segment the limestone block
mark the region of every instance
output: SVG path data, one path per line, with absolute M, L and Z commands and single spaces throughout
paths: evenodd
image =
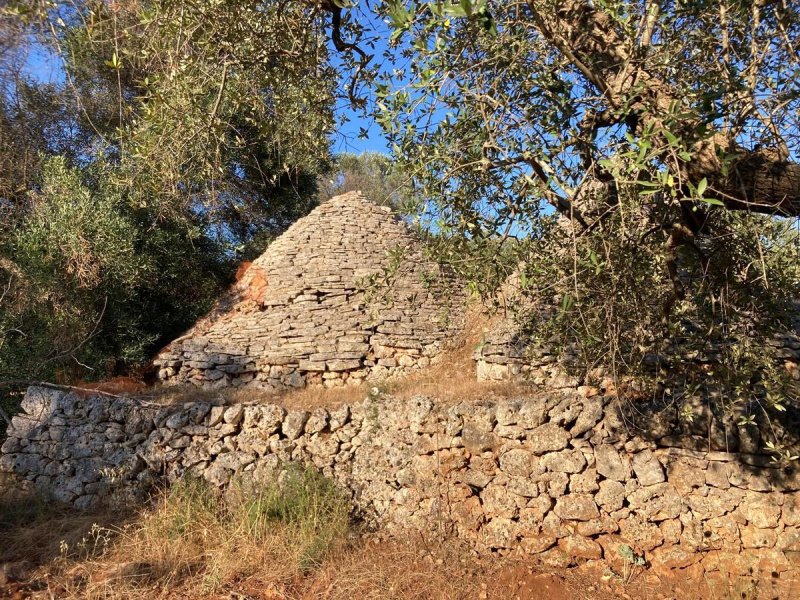
M 321 372 L 326 370 L 326 362 L 318 362 L 307 360 L 299 360 L 299 371 Z
M 305 426 L 305 432 L 310 435 L 318 433 L 327 427 L 329 414 L 325 408 L 318 408 L 311 412 Z
M 599 512 L 592 496 L 583 494 L 569 494 L 557 499 L 553 510 L 556 515 L 562 519 L 568 520 L 586 521 L 600 517 Z
M 594 469 L 587 469 L 586 471 L 570 475 L 569 489 L 573 492 L 582 493 L 591 493 L 595 492 L 599 489 L 597 473 Z M 624 485 L 622 488 L 622 493 L 624 493 Z
M 598 543 L 580 535 L 571 535 L 558 540 L 558 547 L 568 556 L 573 559 L 589 560 L 602 558 L 602 548 Z
M 688 459 L 678 458 L 667 464 L 668 479 L 676 488 L 681 495 L 687 495 L 691 494 L 694 488 L 699 488 L 705 485 L 708 463 L 693 463 Z
M 673 544 L 657 548 L 652 552 L 650 560 L 654 567 L 660 569 L 684 569 L 689 566 L 698 562 L 702 559 L 703 555 L 690 549 L 685 548 L 678 544 Z
M 529 477 L 533 471 L 533 464 L 534 458 L 530 452 L 521 448 L 519 449 L 512 449 L 507 451 L 500 455 L 499 462 L 500 470 L 512 477 Z
M 674 486 L 668 483 L 660 483 L 638 489 L 627 496 L 629 507 L 649 520 L 654 522 L 677 518 L 682 512 L 682 501 Z
M 477 378 L 478 381 L 495 381 L 507 379 L 509 375 L 509 369 L 508 365 L 498 364 L 493 364 L 482 360 L 477 362 L 476 368 Z
M 245 405 L 237 404 L 225 409 L 223 415 L 223 419 L 225 423 L 235 426 L 243 421 L 245 414 Z M 256 413 L 255 408 L 251 408 L 251 414 Z
M 290 440 L 295 440 L 303 434 L 304 427 L 310 416 L 308 412 L 300 410 L 301 411 L 291 411 L 284 417 L 281 429 L 282 433 Z
M 625 488 L 623 484 L 614 480 L 604 480 L 599 483 L 599 491 L 595 496 L 596 502 L 608 512 L 612 512 L 620 509 L 623 507 L 625 496 Z
M 569 433 L 565 429 L 553 424 L 547 423 L 537 427 L 530 432 L 527 437 L 526 447 L 533 453 L 537 455 L 541 455 L 550 452 L 556 452 L 562 450 L 567 447 L 570 437 Z
M 545 455 L 542 460 L 543 466 L 552 471 L 575 474 L 581 472 L 586 465 L 586 460 L 583 454 L 578 450 L 566 450 L 559 452 L 552 452 Z
M 606 444 L 602 444 L 595 448 L 595 453 L 596 467 L 597 472 L 607 478 L 622 482 L 627 480 L 630 476 L 630 467 L 626 459 L 625 461 L 613 446 Z
M 599 422 L 603 415 L 603 401 L 599 398 L 595 397 L 584 400 L 582 404 L 582 409 L 569 433 L 575 437 L 579 436 L 593 428 Z
M 491 548 L 510 548 L 515 538 L 516 523 L 509 518 L 494 518 L 481 528 L 481 539 L 484 544 Z
M 769 494 L 753 492 L 748 491 L 737 510 L 747 521 L 757 528 L 772 528 L 777 527 L 781 513 L 781 507 L 776 504 L 776 498 Z
M 27 390 L 20 404 L 21 410 L 27 415 L 36 419 L 48 417 L 59 408 L 59 401 L 66 395 L 63 391 L 45 387 L 31 386 Z
M 710 461 L 705 474 L 705 479 L 707 485 L 723 489 L 728 489 L 731 485 L 727 473 L 728 471 L 726 463 L 715 461 Z
M 778 535 L 776 529 L 766 529 L 760 528 L 750 525 L 739 525 L 742 547 L 746 549 L 753 548 L 771 548 L 775 546 L 777 541 Z
M 621 538 L 635 549 L 641 552 L 648 552 L 659 546 L 663 543 L 663 535 L 659 527 L 655 524 L 648 522 L 645 517 L 637 515 L 632 515 L 619 522 L 620 530 L 619 534 Z
M 693 513 L 700 519 L 706 519 L 720 517 L 733 511 L 739 503 L 741 499 L 741 495 L 731 490 L 723 490 L 712 488 L 707 491 L 706 496 L 699 494 L 690 494 L 685 499 L 686 504 L 691 508 Z
M 633 471 L 642 486 L 648 486 L 661 483 L 665 481 L 664 471 L 662 466 L 653 453 L 649 450 L 645 450 L 634 455 L 632 462 Z

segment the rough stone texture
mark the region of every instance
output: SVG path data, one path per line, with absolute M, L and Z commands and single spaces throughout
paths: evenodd
M 507 317 L 498 321 L 473 356 L 476 361 L 477 377 L 481 381 L 504 380 L 524 380 L 549 389 L 572 386 L 576 382 L 565 374 L 565 369 L 577 360 L 578 347 L 568 347 L 556 349 L 545 343 L 538 343 L 525 333 L 520 324 L 528 324 L 532 321 L 545 321 L 552 316 L 553 310 L 530 305 L 530 300 L 520 293 L 519 274 L 510 277 L 503 287 L 502 296 L 513 299 L 510 304 L 519 306 L 519 314 L 509 311 Z M 800 380 L 800 300 L 796 300 L 792 310 L 789 331 L 774 333 L 764 349 L 796 380 Z M 658 365 L 667 362 L 670 356 L 701 365 L 711 365 L 719 362 L 719 352 L 713 345 L 705 352 L 684 348 L 677 344 L 671 348 L 665 348 L 663 356 L 649 355 L 645 357 L 646 366 L 654 368 Z M 720 340 L 719 345 L 724 347 L 725 341 Z
M 228 386 L 284 389 L 319 383 L 329 387 L 397 374 L 428 365 L 437 357 L 444 344 L 462 328 L 466 296 L 462 285 L 446 270 L 424 256 L 422 248 L 405 224 L 386 207 L 378 207 L 356 192 L 334 197 L 294 224 L 249 267 L 240 281 L 186 334 L 172 342 L 155 360 L 160 380 L 169 383 L 187 382 L 207 387 Z
M 143 406 L 134 399 L 85 398 L 45 388 L 31 388 L 1 450 L 0 473 L 85 509 L 122 496 L 144 497 L 151 485 L 193 473 L 222 488 L 238 477 L 255 480 L 271 475 L 282 461 L 311 464 L 352 493 L 353 501 L 367 522 L 391 532 L 413 527 L 427 532 L 432 522 L 448 523 L 452 531 L 480 551 L 544 553 L 547 561 L 618 560 L 617 549 L 627 543 L 655 568 L 680 569 L 696 564 L 708 575 L 754 574 L 799 583 L 797 555 L 800 549 L 800 472 L 778 467 L 758 456 L 667 447 L 619 433 L 615 401 L 599 397 L 602 413 L 593 427 L 577 438 L 562 434 L 587 411 L 596 414 L 596 404 L 588 404 L 576 389 L 508 401 L 441 405 L 424 396 L 405 400 L 382 396 L 332 410 L 291 411 L 272 405 L 223 406 L 217 402 L 190 402 L 175 407 Z

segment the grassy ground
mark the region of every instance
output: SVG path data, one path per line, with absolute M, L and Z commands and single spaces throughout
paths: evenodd
M 760 596 L 755 581 L 748 577 L 710 583 L 700 574 L 678 573 L 667 578 L 642 568 L 631 578 L 616 576 L 601 562 L 568 568 L 563 565 L 545 565 L 526 555 L 476 557 L 464 541 L 415 532 L 385 540 L 362 531 L 351 519 L 350 505 L 333 484 L 312 470 L 290 468 L 272 485 L 258 488 L 239 486 L 222 495 L 198 479 L 184 479 L 145 506 L 83 513 L 30 495 L 0 502 L 0 599 L 123 599 L 138 600 L 207 598 L 213 600 L 517 600 L 705 599 L 753 599 Z M 791 598 L 780 593 L 762 597 Z
M 326 600 L 394 599 L 399 600 L 497 598 L 610 598 L 593 585 L 589 593 L 558 595 L 566 590 L 579 591 L 584 584 L 574 578 L 539 573 L 529 564 L 480 560 L 457 540 L 434 539 L 415 534 L 389 541 L 367 536 L 351 521 L 349 504 L 332 483 L 311 470 L 290 468 L 279 479 L 279 484 L 261 488 L 236 487 L 223 496 L 202 481 L 190 478 L 179 482 L 145 508 L 82 512 L 29 496 L 4 502 L 0 509 L 0 598 L 131 599 L 172 598 Z M 511 594 L 527 585 L 545 595 Z

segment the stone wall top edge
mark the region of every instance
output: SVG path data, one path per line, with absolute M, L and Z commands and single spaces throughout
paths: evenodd
M 68 413 L 77 420 L 115 420 L 121 422 L 130 417 L 145 417 L 162 423 L 171 416 L 194 411 L 201 407 L 206 411 L 213 407 L 259 407 L 266 411 L 278 411 L 285 415 L 295 414 L 309 416 L 322 411 L 328 413 L 344 410 L 354 413 L 365 413 L 377 409 L 377 413 L 390 415 L 394 423 L 402 425 L 398 430 L 408 428 L 411 422 L 419 423 L 432 420 L 443 423 L 447 416 L 456 416 L 468 423 L 490 418 L 492 430 L 502 426 L 502 414 L 521 414 L 533 405 L 546 402 L 554 396 L 561 396 L 562 400 L 571 396 L 578 400 L 579 396 L 572 390 L 556 390 L 506 398 L 488 398 L 443 402 L 434 396 L 419 394 L 406 398 L 399 398 L 388 394 L 368 395 L 359 400 L 333 405 L 304 408 L 292 408 L 279 401 L 256 400 L 240 402 L 231 402 L 223 396 L 184 401 L 171 404 L 159 404 L 146 397 L 134 396 L 94 395 L 62 389 L 39 386 L 29 386 L 22 404 L 22 412 L 14 417 L 27 426 L 46 423 L 48 419 Z M 659 457 L 698 459 L 714 462 L 736 462 L 761 469 L 782 469 L 782 465 L 773 463 L 768 454 L 698 450 L 687 447 L 662 446 L 636 435 L 630 435 L 627 441 L 644 440 L 645 444 L 631 450 L 621 440 L 605 440 L 605 444 L 618 446 L 619 451 L 632 454 L 648 449 Z M 610 396 L 598 396 L 590 399 L 599 402 L 604 408 L 616 400 Z M 581 433 L 570 437 L 580 445 L 588 442 Z M 537 426 L 546 426 L 558 421 L 549 417 Z M 100 417 L 98 413 L 110 411 L 108 418 Z M 14 424 L 8 431 L 10 437 L 14 437 Z M 607 416 L 600 416 L 598 423 L 603 422 Z M 24 437 L 24 428 L 18 437 Z

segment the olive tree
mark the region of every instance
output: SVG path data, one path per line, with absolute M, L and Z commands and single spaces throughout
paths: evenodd
M 686 356 L 704 357 L 715 348 L 718 366 L 688 375 L 694 382 L 717 382 L 750 395 L 754 381 L 772 381 L 785 399 L 786 372 L 763 351 L 768 337 L 791 326 L 794 300 L 800 295 L 800 249 L 796 221 L 800 211 L 800 6 L 787 1 L 533 0 L 502 2 L 483 0 L 409 2 L 388 0 L 369 4 L 388 25 L 386 60 L 374 73 L 375 117 L 386 133 L 400 168 L 415 184 L 418 216 L 426 215 L 441 254 L 471 278 L 476 290 L 491 293 L 515 271 L 522 326 L 543 343 L 558 344 L 578 355 L 584 372 L 598 366 L 627 373 L 659 368 L 670 355 L 674 372 L 694 369 Z

